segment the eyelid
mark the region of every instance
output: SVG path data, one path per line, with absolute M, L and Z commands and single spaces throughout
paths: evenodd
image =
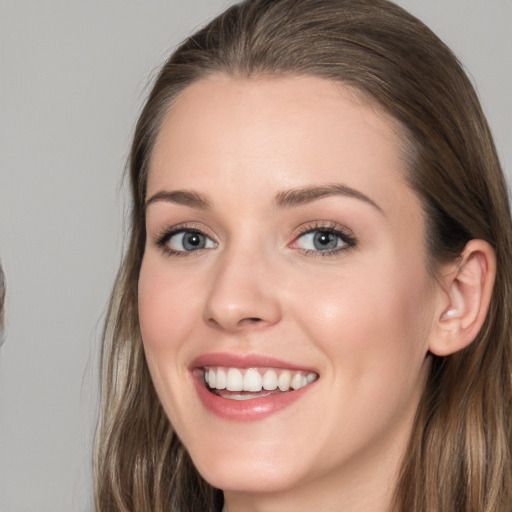
M 166 224 L 162 227 L 153 231 L 155 231 L 154 238 L 155 240 L 166 234 L 171 232 L 188 231 L 196 231 L 201 233 L 217 241 L 217 237 L 211 229 L 203 223 L 194 221 L 187 221 L 185 222 L 180 222 L 176 224 Z
M 291 241 L 288 246 L 308 256 L 315 256 L 334 255 L 351 248 L 357 245 L 357 238 L 352 230 L 342 225 L 332 221 L 314 221 L 312 222 L 304 223 L 294 230 Z M 293 246 L 301 237 L 315 231 L 321 231 L 333 233 L 341 238 L 345 245 L 339 248 L 323 250 L 315 250 L 305 249 Z
M 216 236 L 212 234 L 210 229 L 200 223 L 190 222 L 187 222 L 167 227 L 157 232 L 153 238 L 154 244 L 168 255 L 191 256 L 206 250 L 210 250 L 212 248 L 204 248 L 193 251 L 182 251 L 174 250 L 168 247 L 167 244 L 171 237 L 183 232 L 187 232 L 198 233 L 208 238 L 214 242 L 217 247 L 219 243 Z

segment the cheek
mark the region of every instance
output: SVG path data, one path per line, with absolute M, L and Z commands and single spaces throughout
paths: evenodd
M 138 290 L 138 303 L 140 327 L 147 364 L 157 393 L 168 416 L 177 430 L 184 430 L 183 419 L 188 406 L 185 393 L 176 393 L 190 377 L 187 368 L 187 341 L 193 338 L 193 332 L 197 325 L 201 309 L 198 297 L 198 289 L 199 283 L 197 278 L 184 279 L 181 273 L 172 272 L 166 260 L 149 253 L 144 256 L 139 277 Z
M 393 442 L 393 433 L 401 432 L 405 443 L 423 386 L 428 365 L 425 360 L 431 310 L 429 281 L 423 266 L 419 265 L 408 268 L 398 264 L 398 258 L 381 258 L 370 263 L 366 261 L 329 272 L 303 272 L 300 279 L 287 281 L 288 290 L 286 298 L 289 313 L 299 330 L 296 338 L 306 340 L 314 346 L 322 365 L 318 391 L 319 411 L 311 413 L 323 419 L 315 424 L 315 438 L 324 441 L 318 450 L 326 464 L 336 465 L 341 458 L 349 457 L 366 447 L 386 445 Z
M 144 256 L 139 277 L 138 292 L 138 299 L 139 315 L 141 331 L 146 352 L 174 350 L 179 342 L 193 326 L 197 321 L 199 305 L 198 283 L 194 282 L 193 276 L 185 280 L 174 272 L 170 272 L 163 260 L 150 254 Z
M 329 276 L 324 279 L 302 280 L 300 289 L 292 294 L 297 297 L 310 296 L 308 301 L 294 301 L 295 317 L 300 319 L 302 328 L 328 356 L 333 367 L 341 367 L 355 378 L 377 379 L 390 378 L 399 371 L 403 375 L 417 370 L 422 363 L 427 350 L 432 311 L 432 291 L 424 268 L 420 264 L 415 268 L 407 269 L 400 265 L 392 264 L 384 266 L 365 266 L 364 271 L 353 271 L 341 274 L 333 278 Z

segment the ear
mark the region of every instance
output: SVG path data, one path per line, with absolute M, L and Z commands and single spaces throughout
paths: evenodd
M 482 240 L 476 239 L 468 242 L 458 261 L 445 266 L 442 270 L 440 298 L 435 320 L 436 325 L 429 344 L 429 352 L 439 356 L 445 356 L 456 352 L 466 347 L 474 340 L 481 328 L 486 317 L 490 302 L 496 273 L 496 259 L 494 250 L 488 243 Z

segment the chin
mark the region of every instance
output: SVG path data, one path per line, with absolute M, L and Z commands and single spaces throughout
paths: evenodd
M 249 467 L 242 470 L 238 468 L 229 469 L 221 468 L 214 472 L 212 472 L 201 476 L 211 485 L 224 491 L 253 494 L 264 493 L 276 493 L 285 491 L 296 486 L 298 482 L 296 477 L 287 473 L 281 469 L 271 468 L 259 468 L 253 469 Z
M 266 493 L 281 492 L 296 486 L 302 478 L 300 472 L 292 458 L 284 460 L 270 456 L 266 457 L 260 452 L 260 457 L 256 460 L 239 450 L 238 457 L 216 457 L 216 461 L 211 459 L 205 460 L 196 460 L 192 459 L 201 476 L 212 486 L 227 491 L 245 493 Z

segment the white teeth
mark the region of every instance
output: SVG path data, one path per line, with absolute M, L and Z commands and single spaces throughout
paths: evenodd
M 290 371 L 286 370 L 280 374 L 280 375 L 278 379 L 278 386 L 281 391 L 288 391 L 289 387 L 290 387 L 291 375 Z
M 243 378 L 243 391 L 257 392 L 261 391 L 262 387 L 262 377 L 256 369 L 250 368 L 252 369 L 248 369 Z
M 225 390 L 232 392 L 244 392 L 259 393 L 263 390 L 268 391 L 274 391 L 278 389 L 282 392 L 286 392 L 292 390 L 297 390 L 313 382 L 318 378 L 317 374 L 313 372 L 307 373 L 303 371 L 294 371 L 281 369 L 263 368 L 253 368 L 245 369 L 218 367 L 205 368 L 204 381 L 210 389 Z M 235 397 L 251 397 L 251 395 L 242 395 L 231 395 L 229 398 L 238 399 L 243 399 Z
M 217 369 L 216 377 L 215 388 L 220 390 L 225 389 L 226 389 L 227 381 L 227 376 L 225 370 L 221 369 Z
M 230 368 L 227 373 L 226 388 L 229 391 L 243 391 L 243 377 L 241 371 L 235 368 Z M 210 374 L 210 380 L 211 378 L 211 372 Z
M 291 387 L 295 390 L 300 389 L 302 386 L 302 376 L 300 373 L 296 373 L 292 378 L 290 383 Z
M 212 369 L 210 369 L 208 373 L 208 383 L 211 388 L 215 388 L 216 386 L 216 374 L 214 370 Z
M 276 389 L 278 385 L 278 380 L 277 375 L 275 371 L 271 369 L 269 369 L 264 373 L 263 378 L 263 384 L 262 382 L 263 389 L 272 391 Z

